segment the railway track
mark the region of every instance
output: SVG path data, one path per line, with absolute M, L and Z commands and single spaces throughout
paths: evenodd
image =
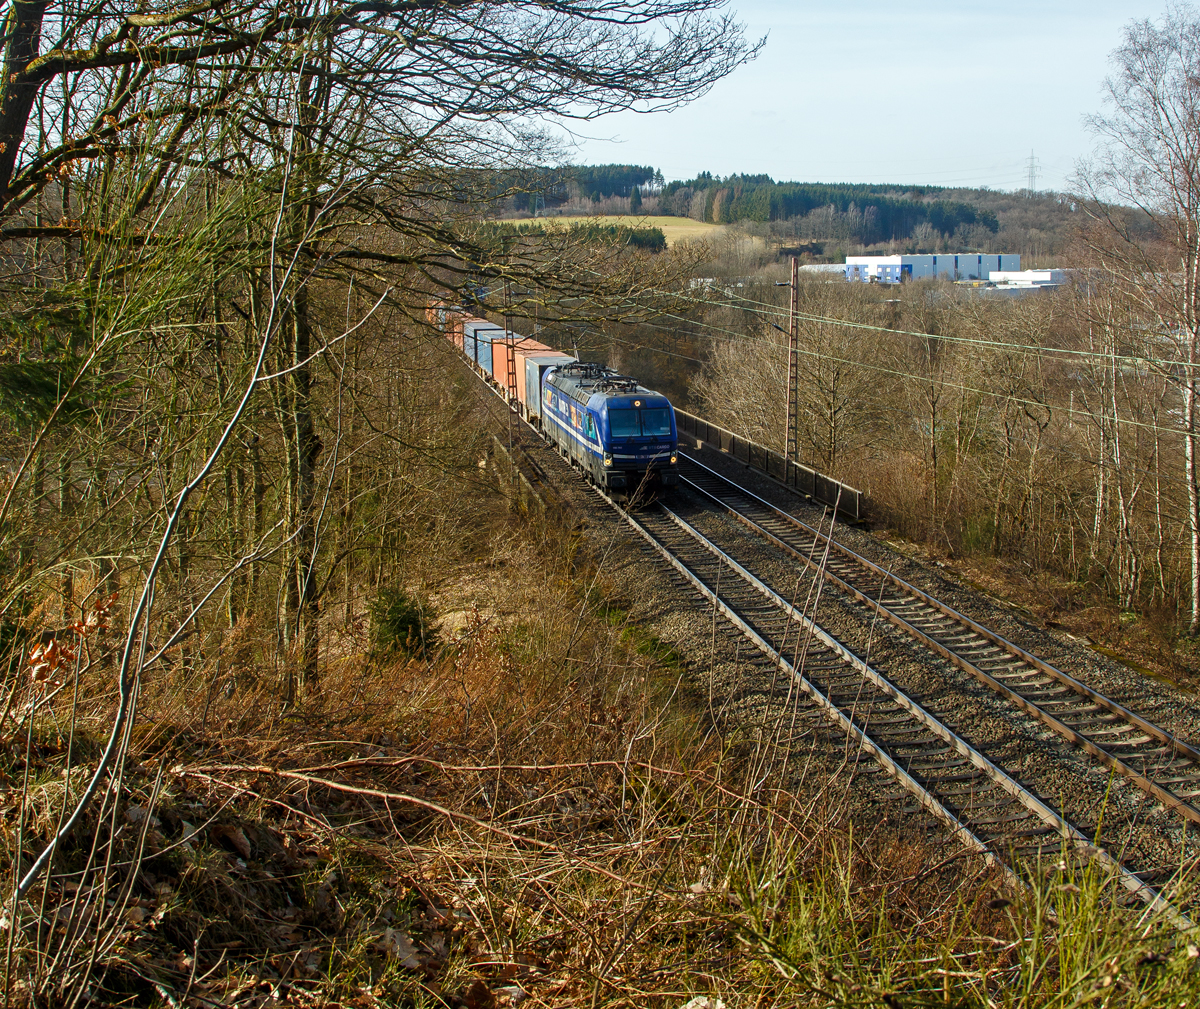
M 783 511 L 688 456 L 681 456 L 682 484 L 725 511 L 925 647 L 943 657 L 1025 713 L 1081 749 L 1105 767 L 1123 777 L 1192 824 L 1200 824 L 1200 751 L 1183 741 L 848 548 L 828 534 Z
M 870 665 L 858 657 L 664 503 L 632 514 L 596 490 L 690 587 L 701 594 L 775 666 L 789 678 L 796 691 L 794 719 L 823 718 L 836 725 L 855 749 L 872 757 L 879 767 L 966 845 L 1011 871 L 1017 862 L 1057 861 L 1065 850 L 1081 861 L 1095 860 L 1111 871 L 1130 896 L 1170 916 L 1181 929 L 1192 925 L 1153 888 L 966 741 Z
M 595 487 L 591 488 L 666 561 L 678 582 L 698 592 L 753 644 L 764 661 L 785 675 L 795 691 L 794 720 L 817 719 L 832 723 L 850 744 L 858 768 L 877 767 L 966 845 L 1011 872 L 1020 861 L 1058 860 L 1064 849 L 1079 860 L 1100 862 L 1124 888 L 1128 898 L 1160 911 L 1183 930 L 1194 926 L 1155 889 L 1175 882 L 1174 874 L 1131 870 L 1046 803 L 870 665 L 863 661 L 673 510 L 661 503 L 632 513 Z M 1078 727 L 1097 723 L 1108 729 L 1120 717 L 1161 745 L 1160 764 L 1193 770 L 1200 782 L 1200 753 L 916 589 L 838 544 L 834 540 L 681 453 L 685 485 L 957 665 L 968 664 L 1003 688 L 1000 657 L 1027 665 L 1020 702 L 1035 705 L 1076 737 L 1084 736 Z M 1185 804 L 1190 795 L 1173 793 L 1130 768 L 1127 761 L 1088 737 L 1078 744 L 1101 750 L 1108 759 L 1124 764 L 1135 782 L 1164 790 L 1173 809 Z M 1063 701 L 1072 694 L 1094 700 L 1095 707 L 1063 713 Z M 860 586 L 866 578 L 889 588 L 872 593 Z M 1122 745 L 1141 742 L 1124 730 Z

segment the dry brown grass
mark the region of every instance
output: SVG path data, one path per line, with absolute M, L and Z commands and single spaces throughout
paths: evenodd
M 965 856 L 895 833 L 856 834 L 828 782 L 809 781 L 803 795 L 790 789 L 787 769 L 763 778 L 756 748 L 720 749 L 680 688 L 678 660 L 621 620 L 576 542 L 534 541 L 498 521 L 489 534 L 490 550 L 442 579 L 441 598 L 459 597 L 469 616 L 439 655 L 382 665 L 366 661 L 366 630 L 350 620 L 318 694 L 291 711 L 278 707 L 278 675 L 263 665 L 252 625 L 238 627 L 204 667 L 147 678 L 124 763 L 43 884 L 7 918 L 6 997 L 11 1004 L 250 1006 L 278 1005 L 681 1006 L 695 995 L 720 999 L 729 1007 L 773 1004 L 916 1005 L 953 975 L 956 993 L 985 977 L 1016 978 L 1022 969 L 1009 912 L 988 906 L 1002 881 Z M 105 678 L 96 668 L 39 710 L 3 752 L 8 801 L 0 817 L 8 880 L 16 850 L 35 855 L 86 777 L 112 708 Z
M 673 998 L 707 986 L 708 975 L 749 983 L 757 968 L 737 941 L 730 892 L 713 860 L 732 837 L 773 848 L 782 836 L 811 840 L 814 820 L 782 792 L 748 793 L 727 753 L 705 744 L 699 715 L 677 700 L 679 668 L 646 654 L 609 606 L 574 544 L 532 542 L 500 522 L 493 529 L 491 554 L 461 567 L 456 579 L 471 613 L 438 656 L 381 666 L 366 661 L 366 629 L 351 621 L 317 695 L 295 710 L 283 711 L 252 622 L 237 626 L 201 669 L 173 668 L 145 682 L 127 753 L 113 784 L 9 929 L 9 998 L 16 1002 L 79 999 L 86 990 L 114 1003 L 258 1004 L 266 994 L 302 1002 L 327 998 L 464 1000 L 469 1005 L 526 992 L 537 1005 Z M 105 673 L 95 666 L 49 701 L 18 726 L 4 766 L 14 798 L 2 820 L 7 850 L 40 850 L 93 767 L 112 703 Z

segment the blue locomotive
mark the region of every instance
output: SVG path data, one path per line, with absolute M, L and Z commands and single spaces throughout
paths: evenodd
M 561 452 L 602 488 L 632 490 L 652 482 L 667 488 L 678 484 L 677 431 L 673 408 L 665 397 L 597 363 L 574 361 L 546 369 L 541 378 L 540 423 L 544 432 Z

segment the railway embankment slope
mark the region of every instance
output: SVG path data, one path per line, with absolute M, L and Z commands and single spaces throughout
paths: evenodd
M 150 695 L 117 801 L 86 826 L 93 833 L 119 828 L 115 851 L 127 859 L 129 904 L 105 949 L 108 990 L 135 1004 L 223 1005 L 686 1006 L 781 1004 L 922 1005 L 935 993 L 960 1004 L 1063 1005 L 1117 985 L 1130 1005 L 1179 1004 L 1197 995 L 1191 946 L 1170 923 L 1122 902 L 1118 885 L 1097 863 L 1051 860 L 1018 883 L 963 845 L 797 692 L 793 682 L 744 638 L 542 442 L 520 433 L 513 455 L 536 464 L 531 482 L 545 508 L 520 507 L 497 476 L 493 434 L 508 448 L 495 398 L 482 387 L 468 429 L 479 433 L 480 460 L 440 493 L 471 496 L 471 520 L 422 524 L 408 591 L 422 635 L 382 636 L 379 615 L 361 606 L 325 613 L 331 652 L 320 690 L 281 714 L 230 641 L 224 660 L 241 671 L 223 690 Z M 949 719 L 956 710 L 935 704 L 938 684 L 954 672 L 917 661 L 903 636 L 883 628 L 868 639 L 831 591 L 818 610 L 854 649 L 887 667 Z M 24 774 L 46 801 L 28 836 L 54 822 L 64 748 L 46 723 L 6 756 L 9 788 Z M 735 523 L 694 501 L 696 524 L 757 554 L 764 548 Z M 60 929 L 102 897 L 83 884 L 53 914 Z M 765 574 L 795 595 L 795 572 L 782 558 L 756 557 Z M 983 694 L 959 716 L 983 726 L 1004 722 Z M 933 588 L 940 574 L 912 566 L 904 574 Z M 765 482 L 760 489 L 795 511 L 805 507 Z M 89 754 L 98 744 L 83 731 L 72 745 Z

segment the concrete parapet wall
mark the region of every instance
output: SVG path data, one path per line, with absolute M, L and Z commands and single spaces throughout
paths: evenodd
M 729 454 L 740 461 L 822 504 L 836 508 L 844 517 L 854 520 L 865 518 L 866 502 L 864 493 L 805 466 L 789 461 L 781 454 L 743 438 L 727 430 L 686 412 L 675 409 L 677 428 L 681 436 L 686 435 Z

